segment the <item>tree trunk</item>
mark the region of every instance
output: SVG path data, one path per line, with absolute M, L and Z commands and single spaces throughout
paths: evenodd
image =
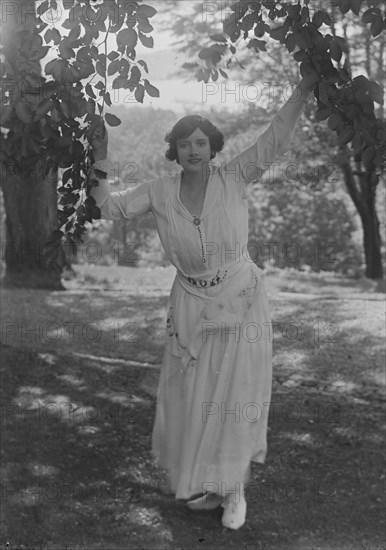
M 380 242 L 379 223 L 375 212 L 374 211 L 375 216 L 365 220 L 362 220 L 364 240 L 364 246 L 366 262 L 366 277 L 373 279 L 383 279 L 383 270 L 381 253 L 380 248 Z
M 376 186 L 371 182 L 375 174 L 362 172 L 360 163 L 357 163 L 358 172 L 354 172 L 348 158 L 347 147 L 341 147 L 341 155 L 337 157 L 337 161 L 343 171 L 345 184 L 348 192 L 358 212 L 362 223 L 364 250 L 366 269 L 365 273 L 368 278 L 376 280 L 383 279 L 383 270 L 381 250 L 381 238 L 379 228 L 380 224 L 378 218 L 376 210 Z
M 0 182 L 3 192 L 6 217 L 6 241 L 3 245 L 2 257 L 6 264 L 6 269 L 3 284 L 10 286 L 55 289 L 65 289 L 61 283 L 61 266 L 69 265 L 60 242 L 49 243 L 51 232 L 58 227 L 57 210 L 57 171 L 51 170 L 46 177 L 47 161 L 43 153 L 38 161 L 33 162 L 28 157 L 20 164 L 11 156 L 5 153 L 5 146 L 1 166 Z M 24 75 L 41 75 L 41 65 L 35 54 L 31 53 L 31 59 L 24 59 L 29 50 L 24 50 L 22 58 L 17 45 L 21 38 L 27 44 L 36 31 L 35 6 L 33 2 L 27 4 L 22 0 L 16 0 L 14 9 L 3 26 L 1 40 L 7 69 L 6 80 L 13 93 L 9 97 L 11 103 L 16 101 L 25 102 L 28 92 L 36 93 L 35 89 Z M 45 252 L 49 252 L 52 260 L 60 255 L 59 264 L 56 260 L 49 263 L 44 259 Z M 2 145 L 12 136 L 12 127 L 6 137 L 2 137 Z M 28 73 L 20 66 L 28 62 Z M 35 122 L 31 122 L 31 132 L 36 130 L 32 127 Z
M 64 288 L 61 282 L 61 265 L 66 263 L 62 245 L 56 241 L 50 241 L 51 232 L 57 228 L 57 173 L 52 170 L 46 178 L 45 173 L 46 167 L 44 161 L 40 161 L 29 173 L 24 166 L 19 175 L 10 163 L 6 167 L 3 163 L 1 178 L 6 216 L 6 241 L 3 245 L 2 255 L 6 268 L 3 284 L 6 286 L 63 290 Z M 49 264 L 45 258 L 49 255 L 53 261 Z
M 380 225 L 377 214 L 375 201 L 376 197 L 376 188 L 372 186 L 370 182 L 371 174 L 366 174 L 365 178 L 366 200 L 362 202 L 365 207 L 360 213 L 363 229 L 363 238 L 366 267 L 366 277 L 373 279 L 383 279 L 383 271 L 381 251 L 381 238 L 379 229 Z

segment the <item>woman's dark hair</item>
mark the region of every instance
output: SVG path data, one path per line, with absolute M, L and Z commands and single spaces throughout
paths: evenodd
M 211 151 L 211 160 L 215 157 L 217 152 L 221 151 L 224 145 L 224 135 L 218 128 L 207 119 L 199 115 L 188 115 L 179 120 L 173 127 L 171 131 L 165 136 L 165 141 L 170 144 L 164 156 L 171 161 L 176 160 L 178 164 L 177 145 L 177 140 L 189 137 L 198 127 L 209 139 Z

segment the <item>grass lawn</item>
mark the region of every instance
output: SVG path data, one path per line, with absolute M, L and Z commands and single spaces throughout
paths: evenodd
M 247 524 L 237 532 L 221 528 L 221 509 L 208 512 L 192 512 L 163 491 L 164 476 L 150 456 L 151 436 L 169 293 L 175 269 L 75 266 L 76 277 L 65 280 L 66 292 L 1 289 L 2 324 L 2 440 L 0 549 L 85 550 L 142 549 L 244 549 L 279 550 L 343 549 L 380 550 L 385 547 L 385 354 L 385 295 L 375 283 L 365 280 L 351 280 L 333 275 L 271 270 L 265 273 L 265 280 L 274 320 L 274 379 L 268 438 L 269 449 L 265 465 L 253 466 L 251 483 L 247 493 Z

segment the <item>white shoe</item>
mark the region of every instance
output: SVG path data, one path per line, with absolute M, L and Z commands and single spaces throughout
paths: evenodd
M 195 499 L 187 502 L 186 505 L 189 509 L 194 510 L 211 510 L 217 508 L 221 505 L 223 500 L 221 496 L 213 493 L 207 493 L 202 496 Z
M 234 500 L 230 494 L 223 505 L 224 509 L 222 520 L 222 526 L 232 529 L 239 529 L 245 523 L 246 515 L 246 501 L 244 496 L 240 496 L 239 502 L 234 502 Z

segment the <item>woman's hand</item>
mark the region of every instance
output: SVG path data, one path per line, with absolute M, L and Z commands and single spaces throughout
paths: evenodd
M 98 125 L 91 125 L 88 131 L 87 138 L 92 148 L 93 153 L 95 162 L 106 159 L 107 158 L 108 142 L 108 135 L 107 130 L 102 120 Z
M 314 90 L 318 81 L 319 81 L 319 76 L 315 73 L 303 77 L 299 84 L 299 87 L 302 92 L 303 93 L 307 94 Z

